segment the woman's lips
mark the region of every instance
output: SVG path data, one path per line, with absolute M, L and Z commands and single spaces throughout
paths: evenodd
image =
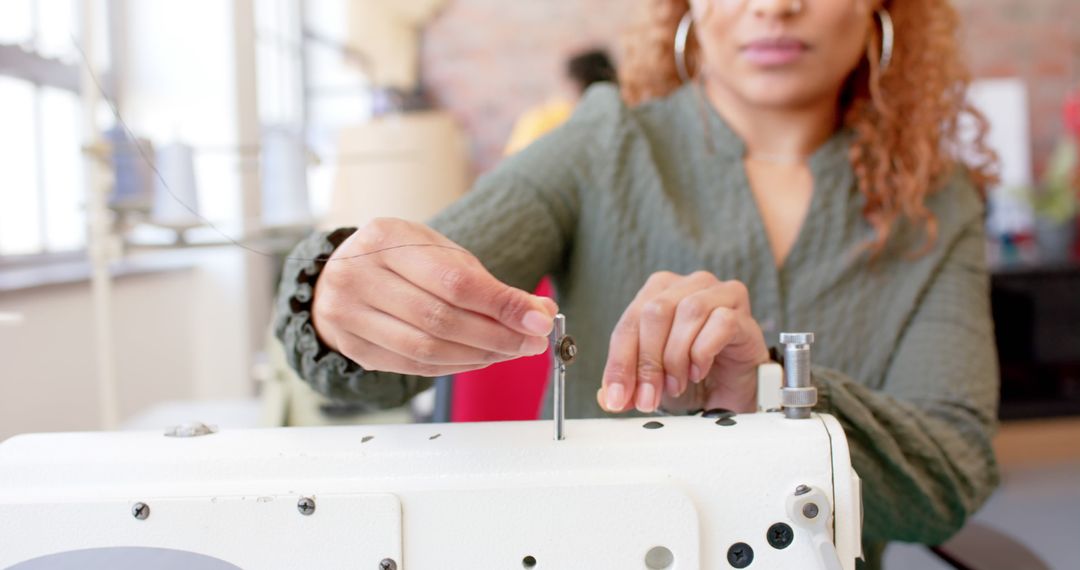
M 773 67 L 791 64 L 803 55 L 809 48 L 804 42 L 790 38 L 775 38 L 752 41 L 741 46 L 741 54 L 749 61 L 754 64 L 765 67 Z

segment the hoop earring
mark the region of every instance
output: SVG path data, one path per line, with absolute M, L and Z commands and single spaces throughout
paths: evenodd
M 690 80 L 690 76 L 687 65 L 686 58 L 686 50 L 693 21 L 693 16 L 692 11 L 688 10 L 681 19 L 677 28 L 674 40 L 674 55 L 677 73 L 681 81 L 685 83 Z
M 892 18 L 886 9 L 877 9 L 875 14 L 880 23 L 882 31 L 882 43 L 879 64 L 879 75 L 884 74 L 891 62 L 894 46 L 894 28 Z

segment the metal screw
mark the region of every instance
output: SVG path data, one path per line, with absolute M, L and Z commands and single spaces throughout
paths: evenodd
M 819 508 L 816 504 L 811 502 L 804 505 L 802 509 L 803 515 L 811 519 L 816 518 L 819 513 Z
M 396 562 L 392 559 L 387 558 L 380 561 L 379 566 L 379 570 L 396 570 L 397 566 Z
M 573 337 L 566 335 L 559 340 L 559 358 L 567 365 L 572 364 L 578 354 L 578 349 Z
M 299 499 L 297 506 L 298 510 L 301 514 L 305 516 L 309 516 L 314 513 L 316 507 L 314 499 L 307 497 L 303 497 Z
M 150 507 L 146 504 L 142 502 L 138 502 L 133 505 L 132 510 L 132 516 L 138 520 L 145 520 L 149 517 L 150 513 Z
M 785 523 L 780 522 L 772 525 L 769 529 L 766 536 L 770 546 L 777 549 L 784 549 L 792 543 L 794 537 L 792 528 Z
M 748 544 L 739 542 L 732 545 L 729 549 L 727 554 L 727 558 L 730 565 L 735 568 L 745 568 L 752 563 L 754 556 L 753 550 Z
M 810 352 L 814 339 L 814 333 L 781 333 L 780 341 L 784 348 L 784 383 L 781 393 L 782 405 L 786 419 L 806 419 L 811 417 L 811 411 L 817 402 L 817 391 L 812 385 L 810 367 Z
M 806 485 L 798 485 L 795 491 L 795 496 L 800 496 L 806 494 L 810 492 L 810 488 Z
M 553 321 L 553 328 L 550 335 L 552 365 L 551 370 L 551 380 L 553 403 L 554 439 L 559 442 L 565 438 L 565 388 L 566 370 L 575 358 L 577 353 L 576 345 L 571 337 L 566 334 L 566 317 L 562 314 L 556 314 Z

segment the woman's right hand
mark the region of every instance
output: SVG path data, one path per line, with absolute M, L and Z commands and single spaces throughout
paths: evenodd
M 398 219 L 379 218 L 360 229 L 339 246 L 322 270 L 315 287 L 312 318 L 321 341 L 366 369 L 432 377 L 483 368 L 493 363 L 545 352 L 557 307 L 553 301 L 509 286 L 495 279 L 472 254 L 425 225 Z

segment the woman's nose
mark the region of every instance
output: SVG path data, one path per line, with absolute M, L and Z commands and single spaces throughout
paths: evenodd
M 749 11 L 754 15 L 760 17 L 789 17 L 802 11 L 803 7 L 803 0 L 747 0 Z

